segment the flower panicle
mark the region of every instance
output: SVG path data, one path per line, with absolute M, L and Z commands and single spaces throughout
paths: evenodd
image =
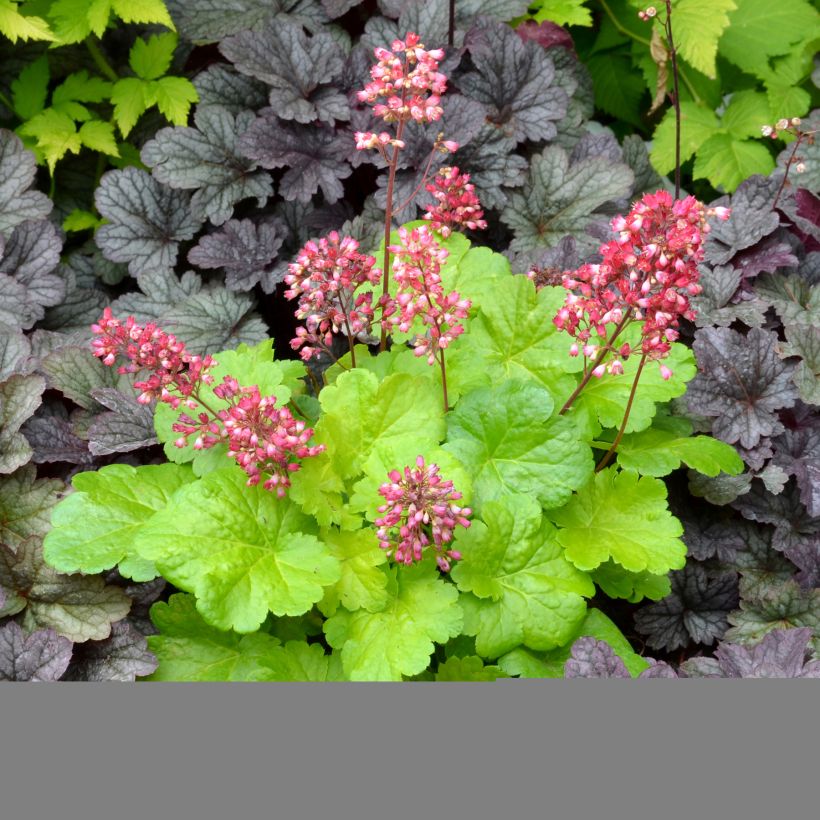
M 461 507 L 457 503 L 463 495 L 454 489 L 453 482 L 442 478 L 437 464 L 426 465 L 424 457 L 419 454 L 414 467 L 406 466 L 403 471 L 393 470 L 388 475 L 389 481 L 380 486 L 379 493 L 386 501 L 377 510 L 384 515 L 375 520 L 380 547 L 399 563 L 409 565 L 422 559 L 424 550 L 429 547 L 435 552 L 437 564 L 442 571 L 449 572 L 453 561 L 461 559 L 461 553 L 449 547 L 456 527 L 469 528 L 472 510 L 468 507 Z
M 432 182 L 426 184 L 426 190 L 433 195 L 436 202 L 428 206 L 422 218 L 429 221 L 432 229 L 447 238 L 454 228 L 463 226 L 472 230 L 482 230 L 487 228 L 487 224 L 483 217 L 484 213 L 473 184 L 469 182 L 470 175 L 459 171 L 457 166 L 441 167 Z
M 668 356 L 673 342 L 678 338 L 680 319 L 695 320 L 691 300 L 701 292 L 698 267 L 704 256 L 703 242 L 710 229 L 706 218 L 729 219 L 730 209 L 723 207 L 708 208 L 691 196 L 674 201 L 667 191 L 643 195 L 626 216 L 616 216 L 610 224 L 617 237 L 600 247 L 602 262 L 585 264 L 562 275 L 562 286 L 568 291 L 565 302 L 553 319 L 555 326 L 575 338 L 569 352 L 599 362 L 591 372 L 595 377 L 623 374 L 623 361 L 638 353 L 649 359 L 660 360 Z M 607 344 L 608 325 L 624 323 L 628 320 L 642 320 L 641 344 L 623 343 L 618 347 Z M 664 363 L 660 367 L 663 379 L 670 379 L 673 373 Z M 601 352 L 608 352 L 611 356 L 606 364 L 600 364 Z

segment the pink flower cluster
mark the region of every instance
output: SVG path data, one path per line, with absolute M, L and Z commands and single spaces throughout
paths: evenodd
M 119 367 L 118 372 L 122 374 L 149 371 L 150 375 L 143 381 L 134 381 L 135 388 L 142 391 L 138 398 L 139 403 L 147 404 L 158 398 L 176 409 L 184 398 L 190 397 L 199 383 L 210 384 L 214 379 L 206 372 L 214 363 L 210 356 L 201 357 L 187 353 L 183 344 L 172 335 L 164 332 L 151 322 L 143 327 L 137 324 L 133 316 L 129 316 L 124 324 L 112 314 L 111 308 L 106 307 L 101 318 L 90 327 L 95 336 L 92 342 L 93 355 L 102 359 L 105 365 L 112 366 L 121 355 L 128 359 L 128 364 Z
M 297 335 L 291 342 L 291 347 L 300 351 L 301 358 L 308 361 L 330 347 L 333 333 L 343 332 L 350 338 L 370 334 L 374 317 L 371 290 L 356 295 L 356 290 L 366 284 L 376 285 L 381 279 L 382 271 L 375 267 L 375 258 L 358 252 L 359 243 L 351 237 L 341 237 L 334 231 L 317 242 L 309 241 L 290 265 L 284 282 L 291 287 L 283 294 L 289 299 L 299 298 L 296 317 L 305 320 L 305 326 L 297 329 Z
M 389 246 L 390 251 L 395 254 L 394 277 L 400 289 L 395 297 L 396 314 L 386 319 L 404 333 L 410 330 L 416 317 L 420 317 L 424 325 L 430 327 L 426 336 L 417 336 L 413 343 L 416 356 L 427 356 L 428 364 L 436 363 L 438 351 L 446 349 L 455 338 L 463 333 L 464 327 L 457 321 L 467 317 L 471 302 L 462 298 L 456 291 L 445 294 L 441 281 L 440 270 L 449 253 L 437 243 L 433 234 L 426 225 L 408 231 L 405 227 L 399 229 L 401 244 Z
M 429 206 L 423 218 L 430 221 L 432 229 L 447 238 L 455 226 L 465 226 L 473 230 L 486 229 L 488 223 L 482 218 L 484 213 L 474 187 L 469 181 L 471 175 L 460 173 L 457 166 L 440 168 L 433 182 L 426 185 L 426 190 L 435 196 L 436 203 Z
M 248 476 L 248 487 L 259 483 L 263 474 L 271 474 L 264 484 L 266 490 L 276 490 L 278 496 L 283 497 L 290 483 L 289 474 L 300 469 L 299 459 L 316 455 L 324 450 L 324 445 L 307 446 L 313 430 L 294 418 L 287 408 L 276 408 L 276 396 L 262 397 L 257 386 L 243 388 L 231 376 L 225 376 L 222 383 L 213 388 L 213 395 L 227 404 L 227 408 L 216 410 L 210 407 L 200 395 L 201 386 L 214 384 L 214 377 L 207 371 L 217 364 L 210 356 L 200 357 L 189 354 L 182 343 L 152 324 L 139 326 L 133 317 L 128 317 L 124 324 L 106 307 L 102 318 L 91 327 L 96 336 L 92 342 L 93 354 L 112 367 L 120 356 L 129 361 L 118 368 L 120 373 L 149 372 L 147 380 L 135 382 L 135 387 L 143 391 L 137 400 L 146 404 L 156 398 L 177 410 L 182 403 L 196 418 L 184 410 L 171 428 L 182 435 L 173 444 L 181 448 L 187 445 L 191 436 L 197 436 L 192 445 L 197 450 L 210 448 L 224 440 L 229 444 L 229 457 L 234 458 Z
M 448 548 L 456 526 L 469 527 L 471 510 L 456 505 L 462 494 L 454 490 L 452 481 L 442 480 L 437 464 L 426 465 L 421 455 L 416 458 L 416 468 L 405 467 L 403 473 L 393 469 L 388 475 L 390 482 L 382 484 L 378 491 L 387 501 L 377 510 L 385 515 L 375 520 L 380 547 L 398 562 L 408 565 L 421 559 L 424 548 L 432 544 L 438 565 L 445 573 L 451 569 L 451 562 L 461 558 L 460 552 Z
M 575 338 L 569 353 L 596 360 L 605 349 L 613 355 L 606 365 L 598 364 L 592 372 L 598 378 L 606 372 L 623 373 L 623 361 L 639 349 L 627 343 L 614 347 L 607 344 L 607 325 L 637 320 L 643 322 L 640 352 L 648 358 L 658 360 L 668 355 L 671 343 L 677 339 L 680 318 L 695 319 L 689 298 L 700 293 L 698 265 L 704 254 L 703 241 L 709 230 L 707 216 L 728 219 L 728 208 L 707 209 L 691 195 L 675 202 L 667 191 L 659 191 L 654 194 L 645 194 L 626 216 L 618 216 L 610 222 L 618 237 L 601 246 L 602 263 L 588 264 L 563 275 L 563 286 L 569 291 L 565 303 L 553 320 L 555 325 Z M 669 368 L 661 364 L 661 374 L 667 380 L 671 375 Z

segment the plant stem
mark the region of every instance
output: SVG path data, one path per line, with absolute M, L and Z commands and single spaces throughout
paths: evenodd
M 448 412 L 449 408 L 446 373 L 444 349 L 439 349 L 439 361 L 442 378 L 443 396 L 443 406 L 445 415 Z
M 382 293 L 384 297 L 389 295 L 390 257 L 389 247 L 393 213 L 392 204 L 398 158 L 400 150 L 399 146 L 395 146 L 390 161 L 386 194 L 384 240 L 383 273 L 383 288 Z M 380 343 L 380 351 L 386 351 L 387 341 L 386 327 L 382 323 Z M 400 140 L 404 129 L 405 121 L 401 120 L 397 126 L 396 139 Z M 403 89 L 403 99 L 407 90 Z
M 595 468 L 595 473 L 599 472 L 606 466 L 613 456 L 623 436 L 630 414 L 638 385 L 646 360 L 646 354 L 642 354 L 632 385 L 625 411 L 623 420 L 616 436 L 609 449 Z
M 449 15 L 448 38 L 448 44 L 451 48 L 454 44 L 455 20 L 455 14 L 456 0 L 449 0 Z
M 11 100 L 4 92 L 0 91 L 0 101 L 11 113 L 15 113 L 14 110 L 13 104 Z
M 432 161 L 438 150 L 439 142 L 437 140 L 433 147 L 425 167 L 421 180 L 410 195 L 399 205 L 394 209 L 398 212 L 402 210 L 411 203 L 416 195 L 427 180 Z
M 97 38 L 91 35 L 84 40 L 87 49 L 95 64 L 103 75 L 112 82 L 117 82 L 119 77 L 107 60 L 99 47 Z
M 600 0 L 600 4 L 616 29 L 622 34 L 648 46 L 651 45 L 650 40 L 641 37 L 629 31 L 621 24 L 607 4 L 605 0 Z
M 798 131 L 798 135 L 791 153 L 786 163 L 784 176 L 782 180 L 772 204 L 772 210 L 774 210 L 787 182 L 791 166 L 796 156 L 797 151 L 805 135 L 804 133 Z
M 616 327 L 612 335 L 599 353 L 592 365 L 586 371 L 581 381 L 560 410 L 558 415 L 564 415 L 571 407 L 574 402 L 591 379 L 594 371 L 603 361 L 616 339 L 631 320 L 631 317 L 627 314 Z
M 665 25 L 672 68 L 673 84 L 673 103 L 675 114 L 675 199 L 680 199 L 681 179 L 681 115 L 678 71 L 676 49 L 674 44 L 672 26 L 672 7 L 671 0 L 666 0 L 666 6 L 667 12 Z

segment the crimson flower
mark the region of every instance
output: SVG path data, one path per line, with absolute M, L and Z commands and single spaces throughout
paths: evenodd
M 432 229 L 446 238 L 450 235 L 454 227 L 464 226 L 473 230 L 486 229 L 487 224 L 483 217 L 483 212 L 473 184 L 469 183 L 470 175 L 460 173 L 458 168 L 454 166 L 440 168 L 433 182 L 426 184 L 426 189 L 436 199 L 436 203 L 428 206 L 423 218 L 430 221 Z

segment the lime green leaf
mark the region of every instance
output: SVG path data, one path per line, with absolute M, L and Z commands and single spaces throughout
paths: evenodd
M 471 315 L 477 309 L 493 303 L 496 297 L 497 288 L 503 285 L 508 280 L 513 278 L 509 261 L 506 257 L 485 247 L 468 247 L 467 251 L 458 257 L 458 265 L 445 265 L 442 269 L 442 281 L 446 291 L 455 290 L 464 298 L 470 299 L 472 306 Z M 452 234 L 450 240 L 454 236 L 463 236 L 460 234 Z
M 279 639 L 265 633 L 257 633 L 241 636 L 233 632 L 219 630 L 206 624 L 196 610 L 194 596 L 175 593 L 167 603 L 161 602 L 152 605 L 150 617 L 161 634 L 148 637 L 149 649 L 158 657 L 159 667 L 148 680 L 161 681 L 258 681 L 271 680 L 276 662 L 275 653 L 281 652 Z
M 53 173 L 56 162 L 68 153 L 79 153 L 82 147 L 82 140 L 76 129 L 74 121 L 65 114 L 50 108 L 45 110 L 26 122 L 18 129 L 20 134 L 36 138 L 38 148 L 46 159 L 49 169 Z
M 55 37 L 47 22 L 39 17 L 22 15 L 18 10 L 18 0 L 0 0 L 0 32 L 14 44 L 19 39 L 23 41 L 31 40 L 48 41 L 54 41 Z
M 476 656 L 448 658 L 445 662 L 439 665 L 435 675 L 435 681 L 494 681 L 508 676 L 500 667 L 493 665 L 485 665 L 482 659 Z
M 591 575 L 594 582 L 611 598 L 620 598 L 636 604 L 646 598 L 657 601 L 667 596 L 671 590 L 671 585 L 668 574 L 655 574 L 647 572 L 630 572 L 611 561 L 607 561 L 594 570 Z
M 85 69 L 71 74 L 55 89 L 52 95 L 52 105 L 72 101 L 95 103 L 107 101 L 110 97 L 113 87 L 112 83 L 95 76 L 90 76 Z
M 141 466 L 137 468 L 122 463 L 103 467 L 97 471 L 78 473 L 72 481 L 75 491 L 58 504 L 52 515 L 52 528 L 44 540 L 44 555 L 47 562 L 62 572 L 96 573 L 120 565 L 121 574 L 139 581 L 151 580 L 157 574 L 152 565 L 139 558 L 132 546 L 135 536 L 156 511 L 164 508 L 176 490 L 195 479 L 189 469 L 171 464 Z
M 93 31 L 97 36 L 102 36 L 108 21 L 109 11 L 109 0 L 56 0 L 51 6 L 48 13 L 54 31 L 61 44 L 80 43 Z M 96 24 L 100 6 L 103 10 L 102 26 Z M 92 19 L 92 8 L 97 14 Z M 95 26 L 90 20 L 94 20 Z
M 655 414 L 657 403 L 666 402 L 685 393 L 686 383 L 697 374 L 694 357 L 690 349 L 680 343 L 673 343 L 668 358 L 664 362 L 672 371 L 673 375 L 667 381 L 662 378 L 658 363 L 649 361 L 643 369 L 625 430 L 630 433 L 642 430 L 650 425 Z M 624 365 L 624 374 L 616 376 L 606 374 L 600 378 L 592 378 L 568 412 L 576 421 L 579 427 L 591 436 L 597 435 L 598 425 L 608 428 L 619 428 L 623 420 L 632 385 L 639 363 L 639 357 L 631 357 Z M 637 340 L 637 335 L 626 332 L 617 341 Z
M 233 376 L 242 386 L 257 385 L 262 396 L 276 395 L 276 406 L 281 407 L 287 404 L 298 383 L 298 376 L 304 373 L 304 367 L 300 362 L 286 361 L 274 361 L 273 339 L 266 339 L 253 347 L 241 343 L 236 349 L 224 351 L 212 356 L 217 364 L 209 371 L 214 378 L 214 384 L 200 388 L 200 394 L 205 403 L 216 410 L 225 404 L 213 394 L 213 389 L 221 383 L 226 375 Z M 166 458 L 177 463 L 193 462 L 195 474 L 200 475 L 227 465 L 227 445 L 221 444 L 206 450 L 195 450 L 192 442 L 182 448 L 175 447 L 174 442 L 180 435 L 172 429 L 183 409 L 175 410 L 165 403 L 158 403 L 155 409 L 154 424 L 159 440 L 163 443 Z
M 82 125 L 79 130 L 79 135 L 83 145 L 93 150 L 112 156 L 119 156 L 113 124 L 99 120 L 90 120 Z
M 562 508 L 547 512 L 550 519 L 559 526 L 557 537 L 566 550 L 567 558 L 580 569 L 588 571 L 594 569 L 610 558 L 628 570 L 634 572 L 647 571 L 658 575 L 684 566 L 687 546 L 679 539 L 683 529 L 679 521 L 670 514 L 666 502 L 667 492 L 663 482 L 653 477 L 640 477 L 634 472 L 611 467 L 600 472 Z
M 345 530 L 357 530 L 363 525 L 362 517 L 351 513 L 344 494 L 347 485 L 337 471 L 331 454 L 326 450 L 322 453 L 302 462 L 301 469 L 291 476 L 292 485 L 289 491 L 289 497 L 301 506 L 304 512 L 314 517 L 323 528 L 334 524 Z
M 146 40 L 138 38 L 132 47 L 129 56 L 129 64 L 137 76 L 145 80 L 155 80 L 166 74 L 171 64 L 178 40 L 177 36 L 173 31 L 152 36 Z
M 12 104 L 15 113 L 23 120 L 29 120 L 43 110 L 46 101 L 50 74 L 47 56 L 43 55 L 25 67 L 11 84 Z
M 592 22 L 591 11 L 583 5 L 587 0 L 539 0 L 531 6 L 536 10 L 530 16 L 538 22 L 550 21 L 560 25 L 568 25 L 591 26 Z
M 389 376 L 380 383 L 375 374 L 357 369 L 340 375 L 334 384 L 323 388 L 319 397 L 324 412 L 316 428 L 316 441 L 327 444 L 336 473 L 343 478 L 351 478 L 361 474 L 364 463 L 376 442 L 386 443 L 396 438 L 412 438 L 417 444 L 418 453 L 424 453 L 426 447 L 435 447 L 444 436 L 445 427 L 440 394 L 429 379 L 408 376 L 398 373 Z
M 92 0 L 92 2 L 109 2 L 113 11 L 126 23 L 156 23 L 161 24 L 170 29 L 175 30 L 174 24 L 162 0 Z
M 129 134 L 142 114 L 149 107 L 145 95 L 144 82 L 138 78 L 122 78 L 114 85 L 111 95 L 111 101 L 114 106 L 113 116 L 124 138 Z
M 775 162 L 766 147 L 758 142 L 734 140 L 729 134 L 721 133 L 713 136 L 699 147 L 693 173 L 694 178 L 707 178 L 713 186 L 732 191 L 744 180 L 754 174 L 768 175 L 775 168 Z
M 187 78 L 167 76 L 153 82 L 153 88 L 156 99 L 156 104 L 162 114 L 173 124 L 179 126 L 187 125 L 191 105 L 199 100 L 198 93 L 192 83 Z
M 475 520 L 467 531 L 459 530 L 453 545 L 463 555 L 452 571 L 452 576 L 462 593 L 460 601 L 464 612 L 465 633 L 476 636 L 476 649 L 483 657 L 496 658 L 521 644 L 537 650 L 548 650 L 568 642 L 586 610 L 585 598 L 594 595 L 594 586 L 586 573 L 580 572 L 565 559 L 561 546 L 555 538 L 555 528 L 542 517 L 540 507 L 534 499 L 519 495 L 485 503 L 482 513 L 483 521 Z
M 712 79 L 716 77 L 716 57 L 720 38 L 729 23 L 728 13 L 736 8 L 735 0 L 678 0 L 673 5 L 673 34 L 678 53 L 693 67 Z
M 455 586 L 439 579 L 433 564 L 423 563 L 410 567 L 400 567 L 389 572 L 387 584 L 388 600 L 384 609 L 373 614 L 362 609 L 352 613 L 340 608 L 325 624 L 325 633 L 330 646 L 340 651 L 345 676 L 352 680 L 401 680 L 403 675 L 410 676 L 422 672 L 427 666 L 436 642 L 443 643 L 461 633 L 462 615 Z
M 448 441 L 443 447 L 461 461 L 473 477 L 473 506 L 480 511 L 487 501 L 518 493 L 531 494 L 545 507 L 559 507 L 569 498 L 573 490 L 583 485 L 592 472 L 593 466 L 590 447 L 581 439 L 574 423 L 567 417 L 551 418 L 554 402 L 546 390 L 532 383 L 508 380 L 491 388 L 481 388 L 465 396 L 448 418 Z
M 590 608 L 573 636 L 563 647 L 557 648 L 543 655 L 538 655 L 523 648 L 516 648 L 499 659 L 499 666 L 510 675 L 525 678 L 564 678 L 564 666 L 571 654 L 571 645 L 580 637 L 593 637 L 606 642 L 621 659 L 632 676 L 636 677 L 650 665 L 635 652 L 625 637 L 615 624 L 599 610 Z
M 818 13 L 807 0 L 780 0 L 776 4 L 766 0 L 735 0 L 737 8 L 729 14 L 729 24 L 719 43 L 720 54 L 747 72 L 765 79 L 768 69 L 768 57 L 785 54 L 791 50 L 793 44 L 804 39 L 807 31 L 818 31 Z
M 641 105 L 646 93 L 646 85 L 641 75 L 634 70 L 631 59 L 625 54 L 615 51 L 608 51 L 591 55 L 586 62 L 592 78 L 596 107 L 611 115 L 638 126 L 642 125 L 642 114 Z
M 761 126 L 771 122 L 771 113 L 767 97 L 762 93 L 751 90 L 737 92 L 731 96 L 731 100 L 721 119 L 721 125 L 731 136 L 737 139 L 745 137 L 761 137 Z
M 510 379 L 532 380 L 549 391 L 556 403 L 563 402 L 575 387 L 575 379 L 568 374 L 579 369 L 582 364 L 569 356 L 570 338 L 556 329 L 551 321 L 565 300 L 566 292 L 561 288 L 546 287 L 537 292 L 531 280 L 524 276 L 501 277 L 494 285 L 492 296 L 473 319 L 468 330 L 448 358 L 448 381 L 457 393 Z
M 721 126 L 714 111 L 697 103 L 682 101 L 681 106 L 681 162 L 688 160 Z M 650 156 L 653 165 L 660 174 L 667 174 L 675 168 L 675 111 L 670 108 L 666 112 L 662 120 L 654 132 Z
M 682 462 L 698 472 L 711 477 L 717 476 L 721 471 L 731 475 L 743 473 L 744 463 L 733 447 L 709 436 L 679 437 L 674 432 L 653 427 L 638 433 L 625 435 L 619 445 L 617 452 L 618 462 L 623 468 L 634 470 L 644 475 L 665 476 L 679 467 Z
M 96 229 L 103 221 L 93 213 L 79 209 L 75 209 L 63 220 L 62 227 L 66 233 L 84 231 L 90 229 Z
M 324 596 L 317 606 L 324 615 L 331 616 L 341 605 L 350 612 L 360 609 L 377 612 L 387 604 L 387 577 L 381 566 L 387 562 L 385 552 L 379 547 L 373 527 L 366 528 L 347 532 L 330 529 L 321 531 L 321 537 L 333 556 L 338 560 L 341 568 L 341 576 L 335 584 L 326 588 Z
M 280 499 L 260 485 L 247 487 L 245 474 L 237 467 L 232 466 L 212 473 L 178 491 L 167 507 L 146 524 L 136 541 L 136 549 L 144 557 L 155 562 L 162 575 L 181 589 L 196 593 L 198 609 L 207 622 L 219 628 L 247 632 L 257 629 L 270 611 L 277 615 L 300 615 L 322 598 L 325 588 L 339 580 L 341 574 L 339 562 L 315 535 L 315 525 L 290 499 Z

